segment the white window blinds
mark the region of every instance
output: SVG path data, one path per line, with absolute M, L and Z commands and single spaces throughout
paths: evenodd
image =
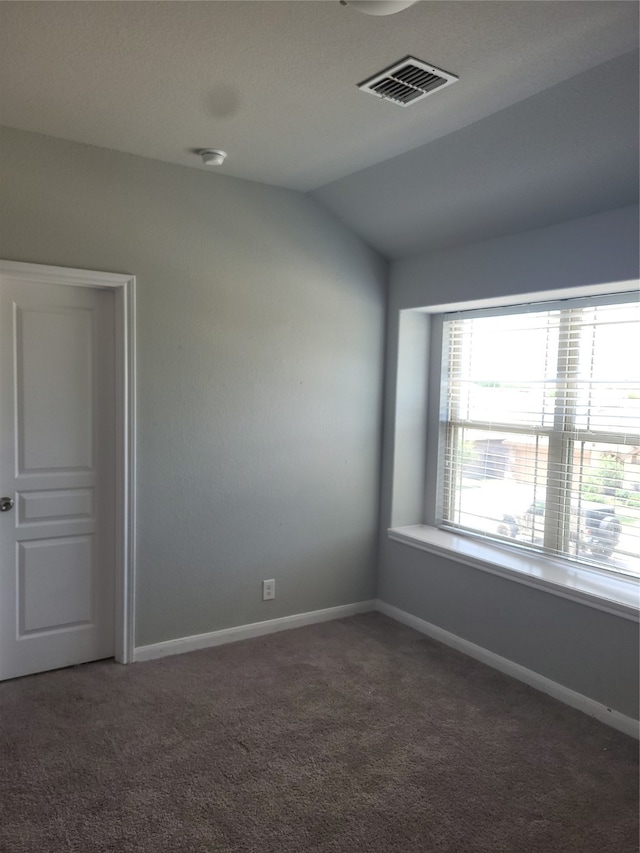
M 621 297 L 585 299 L 495 311 L 450 315 L 444 321 L 441 469 L 442 525 L 486 536 L 500 537 L 514 544 L 588 561 L 610 570 L 640 575 L 640 303 L 626 294 Z

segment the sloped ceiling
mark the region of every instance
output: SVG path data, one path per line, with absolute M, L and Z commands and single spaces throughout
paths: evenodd
M 365 240 L 390 259 L 450 247 L 533 228 L 638 202 L 639 173 L 638 52 L 632 52 L 588 71 L 450 135 L 321 188 L 313 194 Z
M 333 0 L 216 0 L 212 2 L 0 2 L 0 119 L 6 125 L 203 169 L 195 149 L 219 146 L 230 153 L 222 174 L 309 192 L 389 258 L 487 236 L 634 200 L 637 192 L 637 160 L 630 153 L 637 140 L 637 86 L 638 4 L 621 0 L 424 1 L 392 17 L 368 17 Z M 410 53 L 460 77 L 460 81 L 407 110 L 358 91 L 355 84 Z

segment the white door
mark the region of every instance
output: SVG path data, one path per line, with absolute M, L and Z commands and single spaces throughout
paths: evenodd
M 0 279 L 0 511 L 0 678 L 4 679 L 112 656 L 114 652 L 115 525 L 114 308 L 112 290 L 28 282 L 4 272 Z

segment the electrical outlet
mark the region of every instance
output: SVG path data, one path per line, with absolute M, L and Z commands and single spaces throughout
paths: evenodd
M 270 600 L 275 598 L 275 579 L 269 580 L 263 580 L 263 601 Z

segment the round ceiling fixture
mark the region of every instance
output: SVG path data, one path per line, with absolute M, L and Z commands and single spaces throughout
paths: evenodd
M 416 0 L 340 0 L 341 5 L 348 5 L 365 14 L 377 16 L 386 16 L 398 13 L 415 4 Z
M 208 166 L 221 166 L 224 162 L 227 156 L 227 152 L 217 149 L 206 148 L 208 149 L 202 149 L 198 152 L 201 157 L 204 164 Z

